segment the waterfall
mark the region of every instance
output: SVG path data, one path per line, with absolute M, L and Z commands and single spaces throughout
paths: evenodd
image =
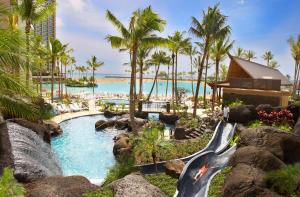
M 29 129 L 21 126 L 15 123 L 7 122 L 7 127 L 12 149 L 13 161 L 14 159 L 15 176 L 20 179 L 24 181 L 29 181 L 45 177 L 58 175 L 62 175 L 62 171 L 59 165 L 59 163 L 52 151 L 50 145 L 44 142 L 36 133 Z

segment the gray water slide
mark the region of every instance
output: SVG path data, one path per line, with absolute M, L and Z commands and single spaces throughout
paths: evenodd
M 230 140 L 234 135 L 236 125 L 229 124 L 231 123 L 220 122 L 217 128 L 213 139 L 205 151 L 199 154 L 194 157 L 186 164 L 180 177 L 178 182 L 177 189 L 175 196 L 180 197 L 207 197 L 208 187 L 211 179 L 222 169 L 226 166 L 230 157 L 232 156 L 236 149 L 235 145 L 229 149 L 230 144 Z M 194 178 L 200 168 L 206 164 L 208 164 L 208 170 L 197 182 Z M 228 149 L 227 151 L 224 150 Z
M 210 151 L 221 153 L 223 151 L 228 148 L 230 139 L 233 137 L 236 125 L 234 125 L 220 121 L 215 129 L 213 136 L 207 146 L 203 149 L 189 156 L 177 159 L 185 162 L 185 163 L 189 161 L 198 155 L 205 152 Z M 157 163 L 157 172 L 154 164 L 150 164 L 138 165 L 138 166 L 143 174 L 151 174 L 159 172 L 164 172 L 165 168 L 165 165 L 166 161 L 162 161 Z

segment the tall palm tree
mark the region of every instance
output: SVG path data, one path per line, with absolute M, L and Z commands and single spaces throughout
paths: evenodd
M 252 61 L 250 60 L 257 58 L 255 56 L 255 52 L 251 50 L 247 50 L 244 54 L 245 57 L 248 61 Z
M 229 34 L 231 30 L 229 26 L 227 24 L 226 26 L 227 17 L 222 14 L 220 10 L 218 5 L 213 6 L 215 7 L 209 7 L 207 11 L 203 13 L 203 17 L 202 22 L 200 22 L 194 17 L 192 17 L 192 27 L 190 28 L 190 32 L 197 37 L 201 38 L 203 40 L 204 46 L 203 54 L 201 60 L 201 62 L 198 68 L 198 77 L 195 96 L 194 101 L 193 117 L 196 117 L 197 107 L 198 103 L 199 89 L 201 81 L 202 75 L 202 70 L 204 66 L 206 56 L 212 43 L 216 40 Z
M 162 51 L 158 51 L 153 54 L 150 60 L 151 64 L 156 66 L 155 75 L 154 81 L 148 96 L 147 100 L 150 100 L 151 95 L 153 91 L 155 85 L 158 85 L 157 84 L 157 80 L 161 64 L 167 64 L 169 59 L 168 58 L 166 54 L 166 52 Z M 156 97 L 157 97 L 158 91 L 158 87 L 156 86 Z
M 217 40 L 216 40 L 211 49 L 211 56 L 215 63 L 215 81 L 214 79 L 215 85 L 213 89 L 212 108 L 213 111 L 214 109 L 214 108 L 216 97 L 217 90 L 216 88 L 216 84 L 219 80 L 219 65 L 222 60 L 226 57 L 233 45 L 233 42 L 230 42 L 229 38 L 227 37 L 222 37 Z
M 102 62 L 98 61 L 96 56 L 92 56 L 90 60 L 87 61 L 88 66 L 89 66 L 92 71 L 93 81 L 93 95 L 94 95 L 95 79 L 95 72 L 97 69 L 98 68 L 104 65 L 104 62 Z
M 226 80 L 227 75 L 228 71 L 228 67 L 224 64 L 223 63 L 220 67 L 220 80 Z
M 63 53 L 62 57 L 61 58 L 61 63 L 64 67 L 64 75 L 62 76 L 64 79 L 65 80 L 64 83 L 66 83 L 67 77 L 67 66 L 71 65 L 71 71 L 68 71 L 68 73 L 71 73 L 72 69 L 72 63 L 73 65 L 76 61 L 74 57 L 72 57 L 70 53 L 74 50 L 72 49 L 70 49 L 66 52 L 68 53 Z M 67 87 L 65 84 L 65 94 L 67 94 Z
M 264 56 L 262 56 L 265 61 L 267 61 L 267 66 L 270 66 L 270 62 L 274 57 L 274 56 L 271 51 L 267 51 L 262 55 Z
M 42 93 L 42 74 L 47 62 L 47 57 L 46 59 L 47 53 L 47 49 L 43 42 L 43 38 L 40 36 L 35 36 L 33 40 L 32 48 L 32 52 L 33 58 L 32 56 L 33 62 L 38 68 L 39 78 L 39 90 L 40 96 Z
M 143 76 L 144 72 L 147 68 L 147 66 L 145 64 L 145 60 L 148 56 L 150 53 L 152 49 L 152 47 L 146 47 L 140 46 L 138 50 L 137 61 L 138 66 L 139 64 L 139 95 L 139 99 L 142 99 L 143 95 Z
M 292 38 L 289 39 L 288 42 L 290 46 L 290 48 L 291 54 L 295 62 L 294 70 L 293 91 L 293 97 L 295 97 L 297 88 L 298 88 L 299 80 L 300 61 L 300 60 L 300 33 L 296 39 Z
M 243 53 L 245 52 L 244 49 L 243 49 L 240 47 L 238 47 L 235 53 L 235 56 L 239 58 L 243 58 L 245 54 Z
M 52 64 L 51 69 L 51 102 L 55 101 L 54 100 L 54 72 L 59 62 L 59 60 L 61 57 L 61 56 L 67 47 L 67 45 L 63 45 L 58 39 L 50 38 L 47 47 L 48 45 L 48 53 L 47 51 L 50 61 L 51 59 Z M 59 88 L 60 90 L 60 85 Z M 59 72 L 60 74 L 60 71 Z M 59 93 L 60 95 L 60 92 Z
M 106 16 L 109 21 L 116 27 L 120 34 L 120 36 L 116 36 L 108 35 L 107 38 L 113 48 L 128 48 L 130 52 L 131 56 L 131 68 L 130 91 L 130 105 L 129 109 L 130 113 L 130 119 L 132 130 L 136 133 L 136 126 L 134 117 L 135 111 L 135 103 L 134 90 L 136 71 L 137 57 L 138 49 L 140 45 L 147 46 L 156 46 L 159 44 L 165 44 L 165 39 L 163 39 L 154 35 L 155 32 L 161 32 L 165 26 L 166 22 L 159 17 L 159 15 L 153 12 L 150 6 L 142 10 L 139 9 L 133 13 L 129 23 L 129 27 L 127 28 L 109 11 L 106 12 Z
M 166 89 L 166 95 L 165 93 L 166 97 L 165 95 L 166 99 L 168 96 L 168 89 L 169 83 L 170 69 L 171 62 L 172 60 L 170 56 L 167 56 L 166 59 L 167 71 L 166 80 L 167 78 Z
M 189 47 L 190 42 L 190 38 L 184 38 L 184 32 L 181 32 L 177 31 L 171 36 L 169 36 L 169 47 L 171 50 L 174 56 L 173 59 L 174 64 L 175 62 L 174 75 L 174 83 L 175 97 L 176 105 L 178 105 L 178 93 L 177 88 L 178 74 L 178 55 L 179 53 L 183 53 L 184 50 Z
M 194 90 L 193 75 L 194 71 L 193 73 L 193 56 L 195 56 L 198 52 L 195 46 L 194 48 L 191 42 L 190 42 L 188 47 L 186 47 L 183 51 L 184 54 L 189 56 L 190 60 L 190 70 L 191 80 L 192 94 L 194 98 Z
M 19 16 L 21 20 L 25 22 L 26 44 L 27 55 L 26 62 L 26 85 L 29 86 L 30 74 L 31 69 L 30 66 L 30 60 L 29 56 L 30 48 L 30 34 L 33 24 L 38 23 L 44 20 L 52 14 L 53 14 L 55 10 L 56 4 L 55 2 L 50 2 L 47 0 L 21 0 L 23 1 L 12 0 L 11 2 L 12 6 L 15 11 Z

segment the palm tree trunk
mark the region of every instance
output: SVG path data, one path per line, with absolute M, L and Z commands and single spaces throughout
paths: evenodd
M 40 84 L 40 96 L 42 96 L 42 66 L 40 62 L 39 67 L 40 74 L 39 72 L 40 78 L 39 80 Z
M 173 114 L 176 114 L 174 99 L 175 93 L 175 75 L 174 71 L 175 65 L 175 58 L 174 60 L 175 56 L 173 52 L 172 55 L 172 100 Z
M 206 98 L 207 94 L 207 77 L 208 67 L 209 55 L 209 51 L 206 58 L 205 76 L 204 91 L 204 98 L 203 96 L 204 102 L 204 108 L 206 109 L 207 102 Z
M 65 90 L 65 94 L 67 94 L 67 88 L 66 83 L 67 75 L 66 64 L 64 67 L 65 72 L 64 70 L 65 74 L 64 72 L 64 78 Z
M 297 63 L 295 60 L 295 65 L 294 78 L 293 91 L 292 96 L 293 94 L 293 98 L 295 98 L 297 85 L 297 75 L 299 68 Z
M 61 98 L 60 96 L 61 92 L 61 88 L 60 83 L 61 83 L 60 72 L 60 68 L 59 61 L 57 61 L 58 67 L 58 75 L 57 73 L 58 81 L 58 97 Z
M 176 53 L 175 56 L 175 62 L 176 60 L 175 69 L 175 95 L 176 105 L 178 105 L 178 93 L 177 84 L 178 76 L 177 78 L 178 70 L 178 53 Z
M 168 67 L 167 78 L 166 91 L 166 95 L 165 93 L 166 97 L 165 95 L 166 99 L 168 95 L 168 91 L 169 77 L 169 66 L 170 66 L 168 63 Z
M 205 60 L 206 55 L 207 55 L 209 43 L 208 40 L 207 40 L 205 45 L 203 57 L 202 58 L 201 63 L 198 69 L 198 77 L 197 81 L 196 92 L 194 100 L 193 119 L 194 118 L 196 117 L 198 101 L 199 92 L 200 86 L 202 75 L 203 68 Z M 200 61 L 200 56 L 199 59 Z
M 193 76 L 193 67 L 192 56 L 190 56 L 190 62 L 191 66 L 190 64 L 191 72 L 191 80 L 192 92 L 193 98 L 194 96 L 194 89 Z
M 159 64 L 158 67 L 159 68 L 157 68 L 155 76 L 154 81 L 152 85 L 152 87 L 148 96 L 147 101 L 149 101 L 154 88 L 155 84 L 157 84 L 157 79 L 160 66 Z
M 135 105 L 134 90 L 134 86 L 135 78 L 134 80 L 136 67 L 137 54 L 138 44 L 136 43 L 135 42 L 132 52 L 131 70 L 130 87 L 130 105 L 129 110 L 130 116 L 130 120 L 132 131 L 137 135 L 136 125 L 135 120 Z
M 158 69 L 156 65 L 155 66 L 155 71 L 156 73 L 154 81 L 158 80 L 157 79 L 158 72 L 157 74 Z M 158 95 L 158 87 L 157 83 L 155 83 L 156 87 L 156 99 Z
M 94 98 L 94 94 L 95 80 L 95 71 L 93 67 L 92 70 L 93 74 L 92 72 L 93 78 L 93 96 Z
M 62 81 L 63 75 L 63 65 L 61 61 L 61 68 L 60 66 L 61 71 L 60 78 L 61 92 L 61 100 L 63 97 L 63 79 Z
M 140 69 L 139 84 L 139 99 L 142 99 L 143 93 L 143 61 L 141 61 L 140 65 Z
M 218 80 L 219 64 L 220 60 L 219 62 L 219 59 L 216 59 L 216 68 L 215 81 L 213 89 L 213 93 L 212 104 L 212 111 L 214 111 L 216 98 L 217 89 L 216 85 Z
M 56 58 L 54 57 L 52 57 L 52 62 L 51 77 L 51 100 L 52 104 L 54 100 L 54 70 L 56 66 Z
M 30 22 L 26 21 L 25 31 L 26 37 L 26 50 L 27 54 L 26 59 L 26 67 L 25 72 L 26 86 L 29 87 L 30 73 L 30 64 L 29 60 L 30 61 L 29 57 L 30 49 L 30 30 L 31 26 Z

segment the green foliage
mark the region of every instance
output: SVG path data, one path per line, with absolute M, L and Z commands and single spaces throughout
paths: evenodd
M 116 164 L 111 168 L 109 170 L 108 174 L 105 179 L 103 184 L 104 186 L 118 179 L 122 178 L 127 175 L 137 170 L 137 168 L 133 165 L 135 165 L 135 161 L 134 157 L 130 155 L 126 155 L 118 160 Z
M 226 175 L 231 172 L 231 167 L 225 167 L 224 169 L 213 178 L 210 184 L 209 190 L 208 193 L 208 197 L 219 197 L 221 194 L 225 181 Z
M 169 176 L 164 173 L 157 173 L 159 174 L 149 175 L 145 176 L 146 180 L 150 182 L 152 184 L 158 187 L 159 188 L 166 194 L 170 197 L 172 197 L 175 193 L 176 191 L 177 179 L 173 178 Z
M 114 196 L 113 191 L 112 189 L 106 186 L 98 190 L 84 193 L 83 196 L 86 197 L 112 197 Z
M 20 197 L 24 196 L 25 192 L 25 190 L 21 184 L 17 183 L 17 182 L 14 178 L 12 170 L 5 168 L 2 176 L 0 179 L 0 197 Z
M 263 122 L 258 120 L 256 120 L 251 122 L 248 124 L 249 129 L 250 128 L 257 128 L 261 126 L 264 126 Z
M 283 124 L 279 124 L 273 125 L 271 126 L 279 129 L 285 132 L 289 132 L 288 133 L 292 132 L 292 129 L 290 125 L 286 123 L 281 123 Z M 258 120 L 254 121 L 253 121 L 248 124 L 248 127 L 251 128 L 257 128 L 263 126 L 269 126 L 265 124 L 262 121 Z
M 300 164 L 295 164 L 297 165 L 290 165 L 283 168 L 279 170 L 268 172 L 265 179 L 266 182 L 269 187 L 276 192 L 284 196 L 300 196 Z
M 239 138 L 238 135 L 233 136 L 230 140 L 230 146 L 234 146 L 237 142 Z
M 152 123 L 152 125 L 144 127 L 141 134 L 137 140 L 135 141 L 134 148 L 135 156 L 140 157 L 144 160 L 150 161 L 150 158 L 152 158 L 152 163 L 156 163 L 157 159 L 164 156 L 171 157 L 172 153 L 174 153 L 174 145 L 164 140 L 163 135 L 164 130 L 162 126 L 158 125 Z
M 240 106 L 244 105 L 243 101 L 240 101 L 239 99 L 235 99 L 237 100 L 225 101 L 224 100 L 223 105 L 228 105 L 226 106 L 233 107 Z
M 180 126 L 185 126 L 189 128 L 198 128 L 199 126 L 199 122 L 197 118 L 191 118 L 193 119 L 186 117 L 188 118 L 183 117 L 181 118 L 177 121 L 177 125 Z

